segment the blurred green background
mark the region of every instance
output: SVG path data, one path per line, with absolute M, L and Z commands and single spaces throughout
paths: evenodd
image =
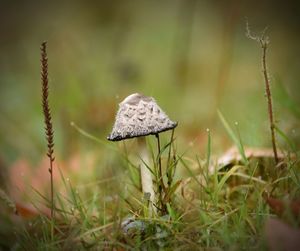
M 42 41 L 48 41 L 49 74 L 50 78 L 50 102 L 54 122 L 56 155 L 60 159 L 66 159 L 75 152 L 83 153 L 92 149 L 101 156 L 101 146 L 90 142 L 70 126 L 71 121 L 95 136 L 105 139 L 112 127 L 118 103 L 128 95 L 137 92 L 154 97 L 170 118 L 179 122 L 176 132 L 179 147 L 201 155 L 205 155 L 206 128 L 211 128 L 214 154 L 226 150 L 231 144 L 217 116 L 217 108 L 221 111 L 232 126 L 236 120 L 245 145 L 270 147 L 267 111 L 261 67 L 261 49 L 259 44 L 245 37 L 246 17 L 253 32 L 261 32 L 267 25 L 270 42 L 267 59 L 272 86 L 276 120 L 280 128 L 298 145 L 300 140 L 299 121 L 300 114 L 299 103 L 300 58 L 299 9 L 297 4 L 272 1 L 208 1 L 184 0 L 150 1 L 140 0 L 124 1 L 107 1 L 2 1 L 0 11 L 0 148 L 2 161 L 8 165 L 17 159 L 25 158 L 32 162 L 39 161 L 45 154 L 44 126 L 41 107 L 40 60 L 39 48 Z

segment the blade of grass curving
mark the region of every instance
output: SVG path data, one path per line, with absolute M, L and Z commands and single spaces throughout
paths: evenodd
M 97 199 L 99 195 L 98 190 L 93 194 L 92 202 L 91 200 L 89 207 L 88 205 L 88 207 L 85 213 L 85 217 L 83 223 L 82 221 L 82 226 L 83 226 L 88 229 L 92 227 L 93 226 L 91 222 L 90 221 L 92 213 L 93 210 L 96 204 Z M 96 237 L 95 233 L 92 233 L 93 238 L 96 240 L 97 237 Z
M 79 133 L 87 138 L 88 138 L 114 151 L 119 153 L 119 150 L 115 145 L 111 144 L 107 144 L 107 141 L 105 140 L 100 139 L 87 132 L 81 128 L 76 124 L 72 121 L 70 124 L 72 127 L 76 129 Z
M 216 196 L 218 196 L 222 188 L 226 182 L 239 168 L 244 167 L 240 165 L 235 165 L 237 166 L 234 166 L 227 172 L 225 174 L 222 178 L 218 184 L 215 192 L 216 194 Z
M 72 201 L 74 206 L 78 211 L 80 215 L 81 219 L 85 219 L 85 213 L 83 209 L 82 203 L 79 195 L 77 194 L 72 185 L 70 181 L 69 183 L 69 187 L 71 194 Z
M 201 187 L 209 194 L 210 194 L 210 191 L 204 186 L 200 182 L 197 178 L 197 177 L 192 171 L 181 157 L 179 157 L 179 160 L 186 169 L 191 177 L 195 180 L 197 184 Z
M 276 125 L 275 124 L 275 129 L 277 132 L 280 137 L 281 135 L 281 137 L 288 145 L 295 154 L 298 155 L 297 152 L 297 148 L 296 146 L 282 130 Z
M 223 217 L 218 217 L 218 219 L 211 223 L 207 223 L 202 225 L 201 228 L 211 228 L 213 226 L 218 224 L 223 221 L 230 216 L 240 210 L 240 208 L 236 208 L 231 211 L 222 216 Z
M 240 154 L 242 155 L 243 159 L 245 165 L 248 165 L 249 163 L 249 162 L 246 156 L 242 140 L 239 130 L 237 121 L 236 123 L 235 121 L 235 125 L 238 137 L 238 140 L 240 148 Z
M 213 202 L 215 205 L 216 207 L 217 205 L 217 197 L 215 192 L 217 189 L 219 181 L 218 178 L 218 168 L 214 168 L 214 171 L 212 176 L 213 184 L 213 189 L 211 190 L 212 194 L 211 197 L 212 195 Z
M 242 142 L 240 140 L 235 134 L 222 114 L 218 109 L 218 115 L 227 133 L 232 140 L 234 142 L 238 149 L 240 154 L 241 154 L 244 164 L 247 164 L 248 162 L 248 161 L 245 154 Z
M 163 202 L 166 203 L 170 201 L 170 199 L 175 192 L 179 186 L 181 184 L 182 180 L 178 180 L 173 186 L 167 188 L 166 193 L 163 199 Z
M 208 133 L 207 138 L 208 136 L 207 141 L 207 149 L 206 156 L 207 164 L 206 166 L 208 171 L 209 167 L 211 154 L 211 134 L 209 129 L 207 129 L 207 135 Z
M 154 175 L 156 174 L 154 172 L 149 165 L 139 156 L 138 156 L 140 161 L 142 161 L 142 162 L 150 172 Z
M 199 179 L 204 178 L 204 183 L 206 187 L 208 186 L 209 182 L 209 172 L 207 166 L 207 162 L 204 167 L 205 168 L 203 168 L 198 155 L 196 155 L 196 159 L 198 166 L 199 171 L 200 169 L 199 178 Z M 202 195 L 202 190 L 200 190 L 200 198 L 199 196 L 200 201 L 200 205 L 206 210 L 207 210 L 206 205 L 207 205 L 206 201 L 206 197 Z
M 207 170 L 203 170 L 203 168 L 201 168 L 202 166 L 200 162 L 199 156 L 197 155 L 196 154 L 196 159 L 200 172 L 201 170 L 201 175 L 202 175 L 205 181 L 205 184 L 208 184 L 209 176 L 209 174 Z M 207 167 L 207 163 L 206 162 L 205 168 Z
M 299 170 L 295 170 L 296 167 L 298 169 L 296 165 L 296 163 L 300 163 L 298 161 L 296 162 L 292 162 L 294 163 L 290 164 L 289 170 L 292 175 L 291 176 L 292 179 L 298 187 L 300 187 L 300 183 Z
M 206 175 L 203 176 L 205 176 L 206 184 L 208 184 L 209 171 L 211 155 L 211 133 L 209 129 L 207 129 L 207 144 L 206 161 Z M 198 158 L 197 159 L 199 164 L 201 163 L 199 161 Z
M 137 166 L 132 165 L 128 165 L 129 175 L 131 181 L 133 186 L 137 189 L 140 190 L 141 188 L 140 184 L 141 186 L 140 174 L 137 168 L 135 167 Z
M 56 169 L 58 169 L 60 176 L 63 182 L 64 186 L 67 192 L 68 187 L 64 176 L 61 169 L 59 167 Z
M 61 213 L 61 214 L 66 222 L 68 222 L 68 218 L 67 215 L 72 215 L 72 213 L 67 211 L 66 210 L 63 202 L 60 196 L 58 195 L 56 196 L 59 206 L 60 204 L 60 208 L 57 208 L 56 211 L 60 213 Z
M 247 179 L 254 181 L 256 181 L 256 182 L 264 185 L 268 183 L 267 182 L 258 178 L 247 175 L 242 173 L 236 172 L 237 173 L 233 173 L 232 176 L 237 176 Z M 217 174 L 226 174 L 226 172 L 220 172 Z
M 259 163 L 257 162 L 254 168 L 253 169 L 253 170 L 249 178 L 250 178 L 249 185 L 253 184 L 252 183 L 252 181 L 262 182 L 261 181 L 261 180 L 256 178 L 255 176 L 254 178 L 254 175 L 258 167 Z M 245 195 L 244 199 L 245 203 L 248 196 L 250 189 L 248 188 Z M 245 178 L 247 178 L 246 176 Z
M 35 188 L 32 186 L 29 187 L 35 192 L 44 200 L 45 200 L 46 203 L 50 205 L 51 201 L 45 196 Z
M 79 236 L 76 238 L 79 240 L 81 240 L 83 237 L 88 236 L 99 231 L 101 231 L 109 227 L 114 226 L 112 225 L 116 222 L 112 222 L 108 223 L 105 225 L 100 226 L 89 230 L 83 233 Z
M 248 224 L 254 235 L 258 234 L 257 233 L 257 231 L 254 225 L 252 217 L 247 216 L 245 219 L 246 219 L 246 221 Z
M 70 193 L 68 192 L 72 193 L 71 192 L 69 185 L 71 184 L 68 185 L 66 180 L 63 174 L 61 169 L 59 168 L 57 168 L 59 172 L 61 178 L 66 191 L 66 192 Z M 68 203 L 73 205 L 74 203 L 74 202 L 72 198 L 70 199 L 67 197 L 61 194 L 62 198 L 67 202 L 68 202 Z M 69 180 L 68 183 L 70 182 Z
M 276 83 L 276 88 L 274 88 L 274 97 L 275 101 L 279 102 L 279 103 L 290 111 L 299 119 L 300 118 L 300 114 L 299 103 L 295 101 L 297 100 L 292 99 L 291 95 L 288 93 L 287 89 L 278 76 L 277 75 L 275 79 Z
M 173 209 L 169 203 L 165 204 L 167 205 L 167 209 L 168 213 L 173 221 L 176 221 L 177 217 L 176 215 L 176 211 L 174 210 Z
M 124 144 L 124 153 L 122 155 L 123 158 L 121 159 L 126 161 L 124 162 L 129 166 L 130 166 L 135 169 L 138 170 L 140 169 L 131 161 L 130 160 L 128 156 L 127 148 L 126 147 L 125 142 L 123 142 Z
M 129 171 L 129 176 L 133 186 L 137 189 L 140 190 L 141 185 L 140 176 L 139 168 L 130 161 L 128 156 L 127 149 L 125 143 L 126 142 L 123 142 L 124 146 L 124 151 L 122 160 L 125 161 L 124 166 L 125 164 L 127 168 L 125 169 Z

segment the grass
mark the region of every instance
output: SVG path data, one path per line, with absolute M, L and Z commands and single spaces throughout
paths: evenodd
M 123 159 L 122 163 L 124 170 L 119 176 L 106 180 L 97 180 L 97 183 L 78 186 L 60 174 L 63 185 L 63 189 L 55 193 L 56 206 L 55 211 L 54 237 L 51 239 L 51 219 L 42 215 L 29 220 L 22 221 L 22 227 L 18 226 L 15 238 L 15 244 L 10 246 L 15 250 L 127 250 L 138 249 L 155 250 L 159 249 L 166 250 L 267 250 L 264 238 L 264 225 L 267 219 L 276 216 L 265 200 L 263 194 L 268 193 L 277 198 L 282 198 L 289 194 L 289 200 L 293 200 L 299 196 L 300 181 L 298 160 L 285 159 L 286 168 L 281 171 L 280 178 L 274 170 L 274 160 L 250 159 L 246 162 L 234 163 L 224 166 L 215 164 L 212 169 L 212 155 L 211 142 L 214 138 L 208 130 L 207 150 L 206 159 L 201 159 L 198 155 L 193 159 L 171 150 L 171 159 L 169 156 L 170 148 L 176 141 L 166 141 L 161 150 L 162 166 L 165 180 L 168 181 L 167 170 L 173 169 L 174 175 L 169 183 L 165 199 L 167 213 L 163 215 L 157 214 L 150 217 L 147 213 L 147 201 L 143 199 L 137 168 L 130 159 L 129 153 L 121 154 Z M 291 214 L 287 214 L 280 218 L 299 226 L 299 219 Z M 44 204 L 50 207 L 51 203 L 46 197 L 40 194 Z M 150 139 L 147 144 L 150 151 L 155 143 L 154 139 Z M 122 185 L 110 193 L 108 186 L 113 187 L 120 183 Z M 152 162 L 157 166 L 157 156 L 152 153 Z M 229 125 L 224 123 L 225 128 L 229 131 Z M 156 182 L 156 191 L 159 183 Z
M 41 209 L 42 205 L 50 209 L 53 204 L 46 193 L 37 189 L 30 190 L 29 196 L 37 195 L 40 202 L 32 201 L 32 205 L 38 210 L 34 217 L 24 217 L 18 206 L 4 191 L 0 193 L 1 206 L 0 249 L 9 250 L 190 250 L 268 250 L 265 235 L 265 224 L 269 218 L 277 218 L 295 227 L 299 227 L 299 216 L 294 214 L 289 202 L 296 202 L 299 197 L 300 180 L 299 169 L 299 152 L 296 141 L 276 124 L 276 128 L 278 153 L 283 153 L 279 163 L 280 169 L 276 169 L 274 159 L 268 156 L 250 157 L 246 154 L 245 138 L 253 138 L 262 146 L 266 145 L 263 128 L 255 125 L 262 124 L 258 115 L 251 125 L 247 116 L 252 113 L 262 114 L 260 110 L 261 103 L 250 99 L 249 109 L 240 113 L 246 118 L 244 122 L 231 126 L 233 117 L 228 114 L 242 108 L 222 107 L 220 100 L 219 124 L 222 124 L 222 139 L 229 136 L 230 144 L 236 145 L 241 161 L 234 158 L 228 163 L 218 163 L 216 158 L 223 155 L 216 146 L 224 144 L 214 130 L 209 130 L 201 140 L 207 142 L 201 150 L 182 141 L 184 133 L 188 134 L 189 126 L 197 128 L 197 135 L 204 130 L 199 128 L 201 115 L 206 114 L 211 103 L 211 96 L 204 91 L 214 82 L 209 79 L 216 74 L 198 73 L 199 65 L 208 65 L 209 60 L 214 60 L 218 39 L 214 39 L 207 49 L 198 40 L 192 44 L 201 44 L 200 51 L 213 51 L 208 57 L 197 57 L 193 73 L 183 87 L 173 86 L 173 73 L 165 70 L 174 61 L 162 53 L 164 47 L 158 47 L 157 53 L 148 52 L 147 47 L 143 47 L 154 34 L 147 33 L 146 37 L 136 36 L 143 41 L 135 40 L 124 49 L 148 59 L 137 63 L 146 74 L 142 79 L 142 90 L 160 95 L 161 100 L 167 104 L 180 119 L 179 127 L 175 132 L 165 133 L 161 138 L 161 149 L 157 152 L 155 137 L 147 139 L 147 145 L 151 158 L 149 168 L 153 171 L 155 190 L 159 192 L 160 176 L 157 172 L 160 160 L 165 188 L 156 204 L 164 208 L 165 213 L 149 214 L 149 202 L 142 192 L 138 163 L 140 162 L 136 139 L 116 145 L 94 136 L 80 127 L 92 124 L 95 130 L 105 127 L 110 120 L 106 118 L 106 123 L 93 115 L 113 110 L 109 103 L 102 105 L 103 98 L 117 93 L 121 96 L 136 87 L 124 86 L 124 81 L 120 79 L 121 84 L 115 85 L 117 73 L 109 75 L 111 71 L 106 69 L 108 49 L 104 47 L 97 52 L 96 57 L 88 49 L 86 56 L 78 60 L 63 58 L 74 63 L 73 68 L 53 64 L 65 78 L 54 81 L 68 85 L 57 85 L 58 91 L 52 92 L 56 107 L 65 107 L 66 102 L 73 115 L 65 119 L 63 111 L 61 117 L 67 121 L 66 129 L 61 134 L 70 133 L 72 138 L 76 137 L 77 148 L 85 148 L 78 152 L 86 154 L 90 151 L 100 159 L 90 164 L 80 163 L 80 169 L 75 176 L 59 168 L 61 185 L 56 184 L 54 192 L 55 216 L 53 220 Z M 38 155 L 34 141 L 28 132 L 35 134 L 34 129 L 28 130 L 20 123 L 9 120 L 10 116 L 15 115 L 14 110 L 8 110 L 5 123 L 8 132 L 4 136 L 28 156 L 32 153 Z M 290 99 L 286 90 L 282 87 L 277 94 L 283 105 L 299 119 L 298 103 Z M 244 79 L 243 71 L 233 73 L 232 78 L 240 84 L 239 75 L 248 87 L 255 80 L 254 73 Z M 234 104 L 241 102 L 234 95 L 243 88 L 236 84 L 234 88 L 227 90 L 226 94 Z M 85 73 L 92 70 L 103 77 L 95 81 L 85 81 Z M 164 34 L 163 43 L 167 44 L 168 36 L 174 36 L 166 21 L 166 29 L 158 32 Z M 102 100 L 94 106 L 103 108 L 89 113 L 90 98 Z M 80 86 L 76 71 L 82 66 L 84 85 Z M 107 89 L 101 98 L 93 93 L 101 93 L 104 88 L 97 83 L 105 81 Z M 260 129 L 256 134 L 254 130 L 245 130 L 242 123 Z M 73 147 L 73 140 L 65 143 L 65 152 Z M 26 144 L 20 144 L 11 136 L 21 137 Z M 77 40 L 81 50 L 85 48 L 86 41 Z M 100 32 L 91 40 L 96 41 L 105 36 Z M 192 45 L 191 55 L 197 55 L 198 47 Z M 251 91 L 254 98 L 258 97 L 259 87 Z M 104 69 L 98 71 L 99 59 L 103 60 Z M 89 123 L 85 121 L 84 113 L 91 114 Z M 69 54 L 73 56 L 77 50 L 71 47 Z M 239 94 L 242 98 L 249 94 L 247 90 Z M 174 100 L 183 105 L 183 109 L 174 104 Z M 160 67 L 159 61 L 166 63 L 167 67 Z M 235 65 L 246 65 L 238 59 Z M 69 125 L 69 119 L 80 122 Z M 204 87 L 194 83 L 206 83 Z M 192 131 L 193 142 L 197 142 Z M 186 126 L 185 131 L 181 129 L 181 125 Z M 16 76 L 17 82 L 24 83 Z M 161 46 L 161 38 L 156 38 Z M 172 14 L 161 12 L 164 16 Z M 3 101 L 8 107 L 11 103 Z M 114 44 L 108 39 L 107 44 Z M 169 88 L 173 88 L 171 96 Z M 57 54 L 61 53 L 59 46 Z M 167 85 L 161 85 L 166 80 Z M 72 94 L 65 97 L 67 92 Z M 275 113 L 279 117 L 283 114 Z

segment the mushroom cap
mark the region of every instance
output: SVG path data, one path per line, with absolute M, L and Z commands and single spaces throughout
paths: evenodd
M 149 135 L 151 134 L 154 135 L 159 133 L 165 131 L 175 128 L 177 126 L 177 122 L 172 122 L 169 118 L 165 113 L 157 104 L 153 97 L 147 97 L 139 93 L 135 93 L 125 98 L 119 105 L 119 109 L 116 116 L 115 123 L 112 130 L 111 134 L 107 138 L 108 140 L 113 141 L 118 141 L 130 138 Z

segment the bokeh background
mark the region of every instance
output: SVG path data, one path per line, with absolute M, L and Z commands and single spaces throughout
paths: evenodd
M 261 69 L 261 49 L 258 43 L 245 37 L 246 18 L 253 33 L 259 34 L 266 26 L 270 42 L 268 52 L 268 64 L 272 87 L 276 118 L 279 126 L 295 144 L 299 144 L 300 137 L 299 122 L 300 39 L 299 32 L 300 10 L 297 4 L 278 1 L 245 1 L 177 0 L 157 1 L 135 0 L 106 1 L 1 1 L 0 17 L 0 156 L 3 166 L 10 167 L 22 158 L 36 167 L 45 156 L 45 143 L 41 102 L 40 65 L 40 43 L 48 40 L 49 75 L 50 79 L 50 96 L 55 134 L 55 156 L 61 161 L 77 156 L 73 162 L 79 162 L 76 170 L 86 170 L 91 167 L 99 172 L 111 167 L 112 160 L 107 160 L 110 149 L 84 137 L 70 125 L 71 120 L 88 132 L 104 140 L 112 127 L 118 103 L 131 93 L 139 92 L 154 97 L 171 118 L 180 123 L 176 131 L 178 148 L 192 155 L 205 156 L 206 138 L 206 127 L 211 129 L 214 155 L 220 153 L 232 144 L 217 115 L 218 108 L 232 126 L 238 121 L 241 136 L 245 145 L 251 146 L 270 147 L 266 101 L 264 95 L 264 85 Z M 95 165 L 79 161 L 93 155 L 97 160 Z M 284 144 L 279 138 L 281 149 Z

